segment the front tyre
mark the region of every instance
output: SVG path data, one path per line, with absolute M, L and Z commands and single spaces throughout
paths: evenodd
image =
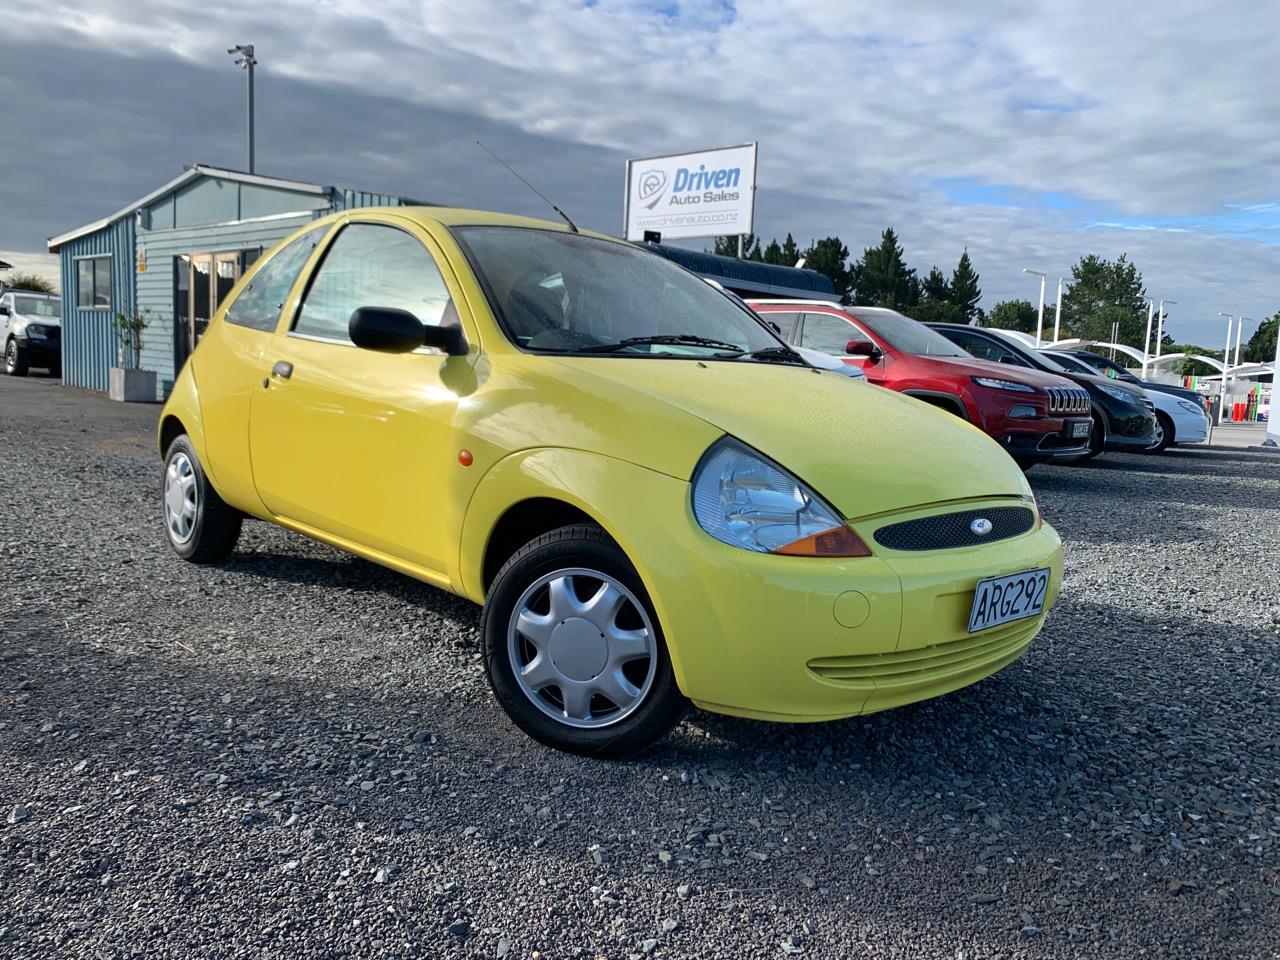
M 4 363 L 5 373 L 10 376 L 26 376 L 29 369 L 29 359 L 26 350 L 20 346 L 15 337 L 10 337 L 5 344 Z
M 558 528 L 526 544 L 503 567 L 492 584 L 483 613 L 481 628 L 486 671 L 495 695 L 514 723 L 533 739 L 566 752 L 601 757 L 619 757 L 640 751 L 664 737 L 682 716 L 687 704 L 677 687 L 658 621 L 640 578 L 621 549 L 596 525 L 584 524 Z
M 1174 425 L 1170 417 L 1162 411 L 1157 411 L 1155 427 L 1153 433 L 1153 443 L 1145 449 L 1145 453 L 1152 454 L 1162 453 L 1175 441 L 1175 430 Z
M 209 483 L 189 438 L 184 434 L 174 439 L 166 453 L 162 484 L 162 507 L 166 532 L 170 545 L 179 556 L 192 563 L 207 564 L 222 561 L 232 552 L 241 532 L 242 514 L 224 502 Z

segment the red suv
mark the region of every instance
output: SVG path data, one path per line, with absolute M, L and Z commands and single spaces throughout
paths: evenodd
M 997 440 L 1023 468 L 1039 462 L 1071 460 L 1086 455 L 1092 422 L 1089 394 L 1070 380 L 1031 369 L 979 360 L 928 327 L 889 309 L 839 305 L 818 301 L 784 300 L 747 301 L 766 320 L 776 325 L 787 342 L 844 358 L 846 363 L 861 366 L 869 381 L 941 407 L 975 424 Z

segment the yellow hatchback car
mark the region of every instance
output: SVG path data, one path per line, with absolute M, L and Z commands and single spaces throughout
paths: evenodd
M 216 562 L 231 553 L 245 516 L 268 520 L 483 604 L 483 657 L 495 696 L 516 724 L 542 743 L 581 754 L 622 755 L 654 743 L 676 723 L 689 700 L 707 710 L 778 721 L 820 721 L 876 711 L 953 691 L 998 671 L 1028 649 L 1059 589 L 1062 553 L 1018 466 L 985 434 L 933 406 L 808 365 L 753 313 L 689 272 L 634 245 L 531 219 L 439 207 L 355 210 L 315 221 L 264 255 L 234 289 L 178 378 L 158 425 L 166 531 L 175 552 L 194 563 Z

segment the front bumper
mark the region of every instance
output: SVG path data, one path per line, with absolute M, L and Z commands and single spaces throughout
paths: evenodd
M 820 721 L 859 715 L 941 695 L 993 674 L 1024 652 L 1044 623 L 1044 615 L 970 635 L 966 627 L 976 584 L 980 579 L 1047 566 L 1052 572 L 1045 613 L 1057 598 L 1062 572 L 1061 540 L 1048 524 L 1018 536 L 979 546 L 913 552 L 885 549 L 874 542 L 874 530 L 891 523 L 964 510 L 1023 504 L 1010 498 L 937 507 L 852 524 L 876 554 L 866 558 L 818 559 L 755 554 L 718 543 L 699 529 L 689 509 L 686 483 L 663 490 L 663 499 L 677 495 L 683 523 L 636 526 L 637 542 L 624 544 L 645 581 L 662 625 L 680 688 L 697 706 L 712 711 L 775 721 Z M 645 563 L 656 556 L 666 563 Z
M 18 344 L 26 354 L 28 362 L 32 365 L 39 367 L 61 364 L 61 343 L 60 338 L 46 338 L 40 339 L 24 336 L 19 336 L 15 338 Z
M 1174 425 L 1174 436 L 1173 443 L 1178 444 L 1202 443 L 1207 439 L 1209 423 L 1208 418 L 1200 415 L 1184 412 L 1172 416 L 1171 419 Z
M 1108 429 L 1105 445 L 1105 449 L 1140 450 L 1150 446 L 1153 440 L 1155 425 L 1154 413 L 1139 408 L 1114 406 L 1106 410 Z
M 1088 417 L 1051 421 L 1056 425 L 1052 431 L 1011 430 L 998 439 L 1002 447 L 1017 459 L 1032 462 L 1048 462 L 1078 458 L 1088 452 L 1089 432 L 1082 437 L 1073 436 L 1075 423 L 1086 423 L 1092 430 L 1092 420 Z

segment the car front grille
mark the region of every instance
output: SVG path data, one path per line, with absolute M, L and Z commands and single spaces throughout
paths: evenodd
M 1048 387 L 1046 391 L 1048 398 L 1048 409 L 1050 414 L 1067 415 L 1080 415 L 1088 413 L 1090 409 L 1090 400 L 1087 391 L 1080 388 L 1070 388 Z
M 963 547 L 988 543 L 1020 535 L 1032 529 L 1035 521 L 1034 511 L 1026 507 L 1000 507 L 965 511 L 910 520 L 882 527 L 875 531 L 874 538 L 879 544 L 890 549 L 908 551 L 922 551 Z M 972 526 L 979 518 L 990 522 L 990 531 L 984 534 L 974 533 Z
M 970 675 L 990 672 L 1017 657 L 1027 648 L 1039 628 L 1038 617 L 993 630 L 925 647 L 882 653 L 827 657 L 807 661 L 808 668 L 821 678 L 855 689 L 892 694 L 944 684 Z

